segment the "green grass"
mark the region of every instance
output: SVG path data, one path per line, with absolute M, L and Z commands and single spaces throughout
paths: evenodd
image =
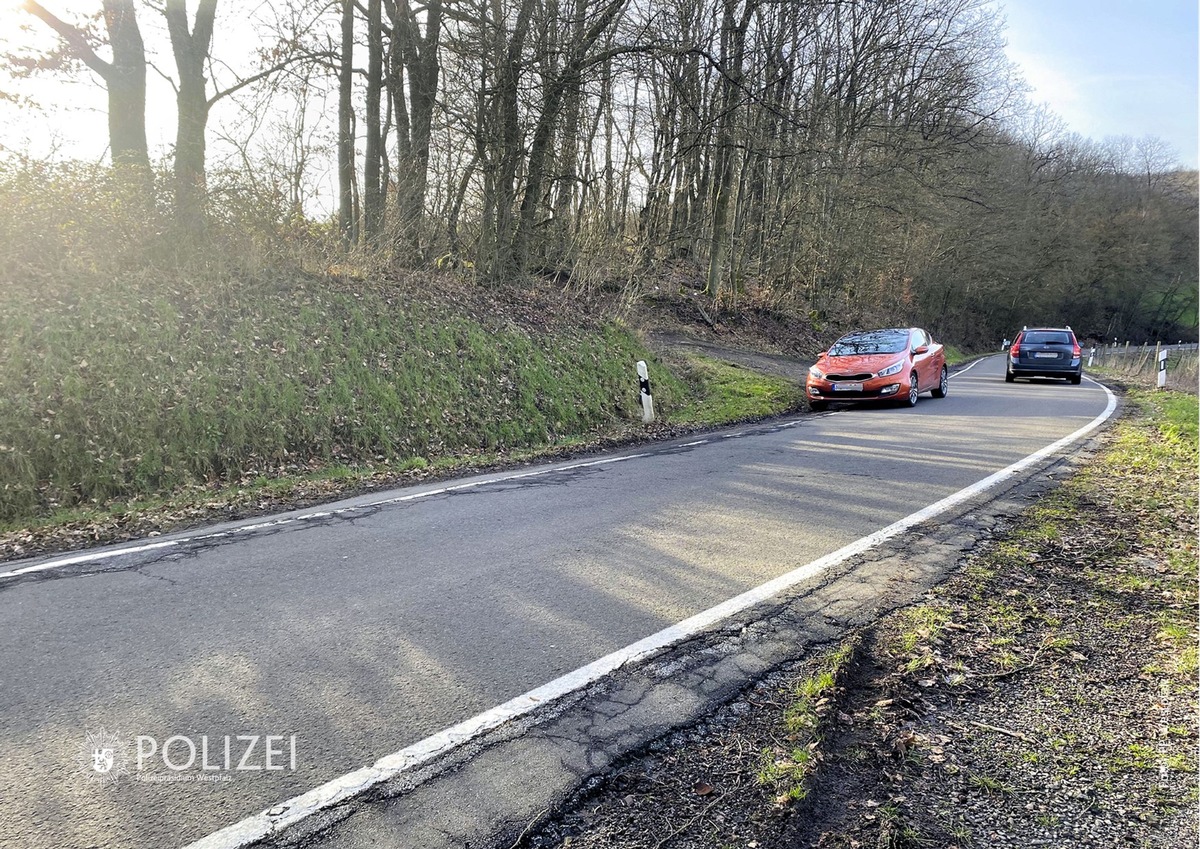
M 500 322 L 486 324 L 417 299 L 383 291 L 348 292 L 302 280 L 282 285 L 243 280 L 227 288 L 113 284 L 47 296 L 14 288 L 0 308 L 0 435 L 0 522 L 8 524 L 51 514 L 60 508 L 165 494 L 199 483 L 234 483 L 330 467 L 366 464 L 409 465 L 457 453 L 502 452 L 542 445 L 641 417 L 633 366 L 639 358 L 649 361 L 659 409 L 667 414 L 691 393 L 619 326 L 538 336 Z
M 1186 393 L 1135 391 L 1130 393 L 1130 398 L 1152 417 L 1157 423 L 1164 437 L 1177 443 L 1186 450 L 1190 446 L 1194 449 L 1200 437 L 1200 418 L 1197 414 L 1197 397 Z
M 695 400 L 672 416 L 672 420 L 683 423 L 717 425 L 742 420 L 776 415 L 801 406 L 804 397 L 801 385 L 780 378 L 753 371 L 725 362 L 702 356 L 690 356 L 684 375 L 698 390 Z
M 793 690 L 791 699 L 785 707 L 784 718 L 790 748 L 776 747 L 762 753 L 757 778 L 761 784 L 772 786 L 778 804 L 801 800 L 807 795 L 810 779 L 819 762 L 818 752 L 821 741 L 821 721 L 832 705 L 839 684 L 856 656 L 861 641 L 855 636 L 842 643 L 822 658 L 813 674 L 797 683 Z
M 944 344 L 944 354 L 948 365 L 958 365 L 973 358 L 965 354 L 955 346 L 948 344 Z
M 923 605 L 904 610 L 901 615 L 901 632 L 897 639 L 896 647 L 899 654 L 906 655 L 913 653 L 919 645 L 937 638 L 950 620 L 951 614 L 947 608 L 941 606 Z
M 1096 745 L 1094 734 L 1078 734 L 1075 717 L 1107 713 L 1108 697 L 1073 688 L 1076 672 L 1092 664 L 1098 637 L 1089 622 L 1136 636 L 1147 654 L 1137 659 L 1143 675 L 1150 690 L 1194 695 L 1197 671 L 1197 545 L 1195 535 L 1198 445 L 1196 423 L 1200 413 L 1195 394 L 1133 391 L 1128 394 L 1129 408 L 1106 433 L 1106 447 L 1021 516 L 1013 529 L 970 560 L 953 587 L 963 600 L 948 608 L 936 595 L 890 616 L 878 642 L 887 665 L 917 679 L 948 681 L 954 663 L 967 663 L 976 689 L 984 677 L 1021 681 L 1029 669 L 1038 685 L 1039 700 L 1052 702 L 1064 720 L 1034 729 L 1020 727 L 1021 711 L 1001 724 L 1026 734 L 1029 745 L 1016 750 L 1010 760 L 1019 776 L 1033 763 L 1066 779 L 1087 780 L 1101 791 L 1103 782 L 1089 773 L 1098 765 L 1118 783 L 1122 773 L 1164 769 L 1190 777 L 1197 770 L 1192 727 L 1175 720 L 1166 739 L 1132 739 L 1120 721 L 1113 725 L 1112 746 Z M 968 785 L 985 794 L 1014 794 L 1010 773 L 966 770 Z M 1138 706 L 1156 721 L 1166 712 L 1152 697 Z M 1059 569 L 1070 591 L 1059 597 L 1054 593 Z
M 988 793 L 995 794 L 1005 794 L 1013 792 L 1013 788 L 1007 785 L 1002 781 L 994 777 L 975 773 L 970 773 L 968 776 L 969 783 Z
M 1194 533 L 1181 532 L 1180 522 L 1196 516 L 1200 474 L 1197 470 L 1199 405 L 1196 394 L 1134 389 L 1126 397 L 1140 415 L 1117 422 L 1109 449 L 1040 505 L 1034 512 L 1051 526 L 1057 521 L 1069 523 L 1076 504 L 1102 488 L 1112 489 L 1123 512 L 1132 518 L 1119 538 L 1103 545 L 1103 568 L 1089 568 L 1083 573 L 1100 588 L 1152 598 L 1175 600 L 1159 614 L 1156 641 L 1165 655 L 1153 669 L 1169 671 L 1177 680 L 1194 684 L 1197 667 L 1197 634 L 1196 619 L 1198 552 Z M 1158 553 L 1166 562 L 1167 574 L 1113 568 L 1132 548 Z M 1044 529 L 1028 541 L 1032 549 L 1053 539 Z
M 633 366 L 639 359 L 648 361 L 658 416 L 670 423 L 719 424 L 777 414 L 800 404 L 799 387 L 713 360 L 696 360 L 678 377 L 619 325 L 536 334 L 502 322 L 473 319 L 437 302 L 375 285 L 356 291 L 298 274 L 294 281 L 239 280 L 191 285 L 134 280 L 45 290 L 11 286 L 0 311 L 0 529 L 52 524 L 176 502 L 180 507 L 224 488 L 281 490 L 312 480 L 362 481 L 377 473 L 433 466 L 440 470 L 574 444 L 616 428 L 638 426 L 641 414 Z

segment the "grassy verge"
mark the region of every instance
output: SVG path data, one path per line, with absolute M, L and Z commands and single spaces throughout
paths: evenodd
M 851 638 L 826 654 L 813 674 L 797 683 L 792 692 L 793 700 L 786 706 L 783 718 L 786 731 L 783 741 L 763 751 L 761 764 L 757 777 L 759 783 L 772 789 L 777 805 L 784 806 L 803 799 L 808 795 L 810 782 L 819 765 L 823 726 L 830 712 L 835 709 L 842 684 L 859 648 L 859 639 Z
M 662 363 L 620 324 L 570 318 L 542 328 L 498 297 L 495 309 L 388 283 L 354 284 L 299 275 L 287 280 L 183 281 L 166 277 L 43 289 L 10 285 L 0 318 L 0 557 L 82 545 L 336 498 L 347 492 L 561 454 L 644 435 L 634 370 L 637 359 L 648 361 L 660 422 L 650 432 L 760 418 L 796 407 L 800 392 L 791 384 L 709 359 Z
M 944 347 L 945 358 L 948 365 L 956 365 L 964 363 L 975 358 L 965 354 L 953 345 L 945 344 Z
M 853 681 L 845 687 L 836 714 L 847 718 L 841 727 L 831 718 L 820 731 L 819 816 L 797 844 L 825 833 L 825 845 L 983 845 L 1015 838 L 1047 845 L 1173 845 L 1181 833 L 1195 829 L 1184 814 L 1196 804 L 1197 568 L 1197 400 L 1194 395 L 1130 390 L 1129 411 L 1111 430 L 1105 450 L 1020 517 L 1012 529 L 927 598 L 877 623 Z M 806 703 L 797 698 L 784 714 Z
M 239 284 L 224 291 L 157 291 L 155 286 L 109 287 L 101 292 L 78 292 L 67 304 L 10 298 L 0 312 L 5 357 L 0 357 L 0 434 L 1 521 L 7 524 L 39 517 L 59 508 L 169 493 L 197 483 L 248 484 L 269 475 L 306 473 L 325 466 L 377 463 L 403 467 L 461 453 L 509 451 L 546 444 L 634 418 L 638 407 L 633 362 L 652 358 L 631 335 L 614 326 L 539 335 L 511 325 L 466 317 L 418 299 L 380 291 L 346 292 L 303 281 L 283 287 Z M 674 376 L 652 366 L 661 409 L 670 410 L 689 393 Z
M 803 406 L 804 393 L 799 384 L 751 370 L 729 363 L 702 356 L 688 357 L 683 376 L 694 388 L 693 396 L 685 406 L 672 416 L 672 420 L 682 423 L 716 425 L 774 415 Z

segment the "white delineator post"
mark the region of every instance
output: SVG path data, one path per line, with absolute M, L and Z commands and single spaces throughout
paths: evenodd
M 1157 373 L 1157 388 L 1161 389 L 1165 388 L 1168 350 L 1164 349 L 1160 349 L 1157 353 L 1158 372 Z
M 1087 364 L 1089 368 L 1093 366 L 1094 358 L 1096 352 L 1096 348 L 1097 347 L 1093 346 L 1090 348 L 1088 362 Z
M 637 361 L 637 372 L 639 380 L 640 397 L 643 413 L 643 422 L 648 423 L 653 422 L 655 417 L 654 413 L 653 400 L 649 379 L 647 365 L 645 361 Z

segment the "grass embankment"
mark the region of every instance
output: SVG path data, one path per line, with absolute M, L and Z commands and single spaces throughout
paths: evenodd
M 672 415 L 672 420 L 682 423 L 713 425 L 766 417 L 799 407 L 803 404 L 804 394 L 801 386 L 770 375 L 746 369 L 734 364 L 702 356 L 690 356 L 680 374 L 696 390 L 681 409 Z
M 508 450 L 548 443 L 631 417 L 634 405 L 632 363 L 649 356 L 630 335 L 612 327 L 536 336 L 500 322 L 486 323 L 395 293 L 337 291 L 313 281 L 278 286 L 237 282 L 221 290 L 114 286 L 48 300 L 37 295 L 7 298 L 0 312 L 0 334 L 6 350 L 0 366 L 0 389 L 6 401 L 0 416 L 4 445 L 0 458 L 0 519 L 7 523 L 32 518 L 59 507 L 170 492 L 195 483 L 234 483 L 331 464 L 379 463 L 405 467 L 455 453 Z M 665 409 L 686 390 L 671 374 L 654 374 Z
M 233 282 L 212 286 L 114 285 L 55 293 L 11 291 L 0 308 L 0 392 L 6 401 L 0 409 L 0 522 L 7 526 L 80 516 L 80 506 L 120 513 L 136 501 L 146 506 L 199 488 L 209 502 L 221 487 L 277 489 L 296 478 L 346 481 L 388 470 L 493 460 L 499 455 L 577 443 L 641 423 L 633 363 L 648 360 L 658 413 L 669 423 L 712 424 L 780 412 L 799 402 L 794 387 L 713 361 L 697 361 L 678 378 L 618 324 L 532 332 L 500 318 L 473 318 L 442 304 L 378 286 L 350 289 L 305 277 L 285 283 Z
M 167 225 L 145 196 L 102 175 L 0 173 L 0 200 L 13 212 L 0 223 L 0 533 L 0 556 L 137 535 L 210 519 L 285 508 L 289 498 L 309 502 L 415 475 L 484 466 L 643 434 L 634 363 L 648 361 L 657 411 L 667 426 L 715 424 L 778 413 L 800 403 L 795 387 L 712 361 L 660 361 L 624 326 L 554 292 L 486 291 L 451 275 L 394 281 L 375 274 L 357 279 L 301 272 L 278 258 L 282 237 L 215 220 L 204 260 L 170 251 Z M 70 526 L 71 538 L 37 544 L 29 529 L 43 535 Z

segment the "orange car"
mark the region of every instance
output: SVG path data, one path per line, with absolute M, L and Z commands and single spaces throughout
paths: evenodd
M 892 328 L 850 333 L 837 340 L 829 350 L 820 354 L 815 365 L 809 369 L 806 385 L 808 403 L 812 410 L 823 410 L 831 401 L 875 401 L 895 399 L 910 407 L 915 405 L 920 394 L 928 390 L 934 398 L 945 398 L 948 390 L 948 376 L 943 346 L 933 341 L 927 332 L 918 328 Z

